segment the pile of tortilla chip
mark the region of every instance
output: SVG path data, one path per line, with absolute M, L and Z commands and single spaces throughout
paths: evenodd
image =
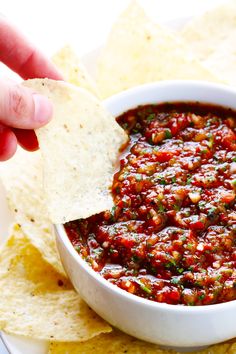
M 105 98 L 121 91 L 143 83 L 169 79 L 204 80 L 236 85 L 236 1 L 231 1 L 187 23 L 185 27 L 175 32 L 152 21 L 137 2 L 132 1 L 129 6 L 114 24 L 97 64 L 97 78 L 91 78 L 80 60 L 70 47 L 65 47 L 52 58 L 54 62 L 62 72 L 67 83 L 48 80 L 31 80 L 24 83 L 32 89 L 45 95 L 54 103 L 54 117 L 48 125 L 36 131 L 41 151 L 30 153 L 19 148 L 15 156 L 11 160 L 0 164 L 0 177 L 5 188 L 9 207 L 16 220 L 9 230 L 9 236 L 0 253 L 0 329 L 9 334 L 48 341 L 50 354 L 119 354 L 123 353 L 136 354 L 148 354 L 177 353 L 171 350 L 165 350 L 127 335 L 112 327 L 91 310 L 74 289 L 63 268 L 57 251 L 53 223 L 60 223 L 89 216 L 112 207 L 112 199 L 109 188 L 112 180 L 120 148 L 127 140 L 127 136 L 103 106 L 100 97 Z M 236 354 L 236 342 L 231 341 L 213 346 L 194 354 Z

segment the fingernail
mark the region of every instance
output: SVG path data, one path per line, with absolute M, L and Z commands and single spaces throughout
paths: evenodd
M 50 121 L 50 120 L 52 117 L 53 108 L 51 102 L 44 96 L 37 94 L 33 94 L 34 106 L 35 106 L 34 117 L 34 121 L 36 121 L 39 123 L 45 124 Z

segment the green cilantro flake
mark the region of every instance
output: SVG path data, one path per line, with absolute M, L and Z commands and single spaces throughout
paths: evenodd
M 146 117 L 148 123 L 149 123 L 155 119 L 155 115 L 156 114 L 152 113 L 148 115 L 147 118 Z
M 133 134 L 135 134 L 139 133 L 139 129 L 135 128 L 133 128 L 132 131 Z
M 140 261 L 140 257 L 136 255 L 133 255 L 131 258 L 131 260 L 135 263 Z
M 202 208 L 207 204 L 205 203 L 207 202 L 203 201 L 200 200 L 198 204 L 200 208 Z
M 120 187 L 119 186 L 115 188 L 116 193 L 119 194 L 120 192 Z
M 77 252 L 80 252 L 81 250 L 81 246 L 79 245 L 78 244 L 75 248 Z
M 159 180 L 159 184 L 162 185 L 166 185 L 166 182 L 164 178 L 162 178 Z
M 209 147 L 212 148 L 214 144 L 214 137 L 212 133 L 210 133 L 209 136 Z
M 188 243 L 187 246 L 187 248 L 191 250 L 192 249 L 194 245 L 192 243 Z
M 172 259 L 164 266 L 168 269 L 171 267 L 176 266 L 176 261 L 173 259 Z
M 139 284 L 141 289 L 146 292 L 146 293 L 151 294 L 152 290 L 145 285 L 145 284 L 140 281 L 138 281 L 138 285 Z
M 172 138 L 172 134 L 170 130 L 171 129 L 166 129 L 165 132 L 165 138 L 167 139 L 171 139 Z
M 164 212 L 165 210 L 164 206 L 162 206 L 164 205 L 160 203 L 158 207 L 158 209 L 160 212 Z
M 189 177 L 186 182 L 187 185 L 190 185 L 192 181 L 191 177 L 190 179 Z
M 123 129 L 126 130 L 127 130 L 129 126 L 128 127 L 128 123 L 123 123 L 122 126 Z
M 113 206 L 110 212 L 111 216 L 110 217 L 111 221 L 113 221 L 114 223 L 115 219 L 116 206 Z
M 179 211 L 180 210 L 180 206 L 176 204 L 174 204 L 173 207 L 175 211 Z
M 184 272 L 184 268 L 178 268 L 177 270 L 179 274 L 182 274 Z
M 217 209 L 216 207 L 214 207 L 210 208 L 207 212 L 207 216 L 210 220 L 211 219 L 215 218 Z
M 232 185 L 235 186 L 236 186 L 236 179 L 235 179 L 231 181 Z

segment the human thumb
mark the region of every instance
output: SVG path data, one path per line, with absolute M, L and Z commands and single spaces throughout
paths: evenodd
M 45 97 L 41 95 L 33 93 L 31 90 L 23 86 L 11 82 L 6 80 L 0 80 L 0 123 L 1 123 L 9 127 L 24 129 L 35 129 L 40 127 L 46 124 L 51 119 L 52 113 L 52 105 L 50 101 Z

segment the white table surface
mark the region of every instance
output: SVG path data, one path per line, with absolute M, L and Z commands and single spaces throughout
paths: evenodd
M 71 44 L 78 53 L 82 55 L 96 47 L 104 41 L 114 20 L 117 16 L 128 4 L 130 0 L 42 0 L 38 1 L 28 0 L 1 0 L 0 5 L 0 12 L 12 21 L 22 31 L 27 35 L 30 40 L 49 56 L 65 44 Z M 178 17 L 186 17 L 199 14 L 206 9 L 213 7 L 225 1 L 223 0 L 139 0 L 147 9 L 152 17 L 161 22 L 165 22 Z M 13 76 L 1 67 L 0 76 Z M 0 354 L 7 354 L 6 350 L 0 340 Z

